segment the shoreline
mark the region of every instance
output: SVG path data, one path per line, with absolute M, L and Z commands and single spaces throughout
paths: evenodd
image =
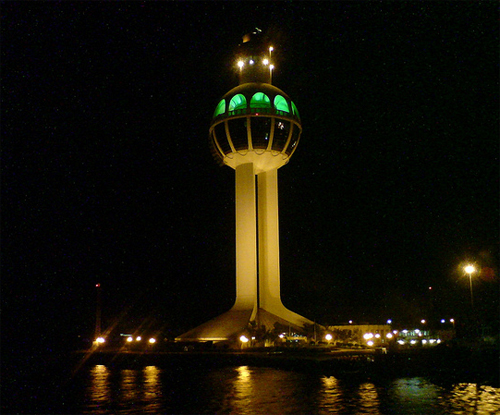
M 81 350 L 73 353 L 80 358 L 80 365 L 102 364 L 120 367 L 141 367 L 147 365 L 154 365 L 170 368 L 184 368 L 188 367 L 213 368 L 228 366 L 251 366 L 312 372 L 339 378 L 355 378 L 364 379 L 410 377 L 426 377 L 446 383 L 480 383 L 500 387 L 499 364 L 499 349 L 491 348 L 473 350 L 464 348 L 442 348 L 390 351 L 386 355 L 373 350 L 361 350 L 295 349 L 228 351 L 198 350 L 190 351 L 127 351 L 118 349 L 112 350 Z

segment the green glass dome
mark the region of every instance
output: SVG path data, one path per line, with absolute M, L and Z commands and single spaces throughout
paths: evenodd
M 296 106 L 284 92 L 275 86 L 265 83 L 246 83 L 234 88 L 224 95 L 216 107 L 210 128 L 210 141 L 213 153 L 218 160 L 231 166 L 230 160 L 237 154 L 244 155 L 251 151 L 257 155 L 266 153 L 270 153 L 275 156 L 280 155 L 285 164 L 296 149 L 302 130 L 300 117 Z

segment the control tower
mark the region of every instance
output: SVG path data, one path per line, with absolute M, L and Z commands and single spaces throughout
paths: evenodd
M 298 145 L 302 131 L 301 120 L 296 106 L 286 93 L 272 85 L 274 49 L 270 41 L 258 31 L 243 36 L 234 65 L 239 74 L 239 85 L 225 94 L 216 107 L 209 131 L 211 149 L 217 160 L 235 170 L 236 238 L 236 299 L 232 309 L 176 338 L 181 341 L 219 341 L 234 340 L 244 333 L 251 322 L 272 330 L 276 322 L 299 331 L 306 324 L 314 324 L 310 320 L 286 308 L 281 301 L 280 288 L 278 199 L 278 169 L 289 162 Z

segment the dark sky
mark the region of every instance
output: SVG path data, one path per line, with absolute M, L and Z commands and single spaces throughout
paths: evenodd
M 258 26 L 275 40 L 277 61 L 274 84 L 289 94 L 299 109 L 303 123 L 303 136 L 291 162 L 279 171 L 280 234 L 282 291 L 284 304 L 312 319 L 332 324 L 347 320 L 382 321 L 389 317 L 456 316 L 469 306 L 468 280 L 458 268 L 469 260 L 498 274 L 498 10 L 495 2 L 37 2 L 5 2 L 2 7 L 2 297 L 5 330 L 20 328 L 24 339 L 38 332 L 42 341 L 93 333 L 96 281 L 103 286 L 103 318 L 108 325 L 121 315 L 123 324 L 133 326 L 150 317 L 172 331 L 189 328 L 229 309 L 235 297 L 234 171 L 212 161 L 208 145 L 208 129 L 217 101 L 238 82 L 232 70 L 232 55 L 243 34 Z M 498 316 L 498 278 L 489 272 L 474 280 L 475 300 L 483 316 Z

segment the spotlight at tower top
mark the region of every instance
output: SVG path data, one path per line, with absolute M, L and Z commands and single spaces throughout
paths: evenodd
M 239 69 L 239 83 L 242 84 L 249 82 L 253 82 L 272 83 L 272 72 L 275 66 L 272 60 L 272 53 L 274 49 L 269 38 L 262 34 L 261 30 L 257 28 L 254 31 L 243 36 L 243 42 L 239 45 L 236 60 L 236 64 Z

